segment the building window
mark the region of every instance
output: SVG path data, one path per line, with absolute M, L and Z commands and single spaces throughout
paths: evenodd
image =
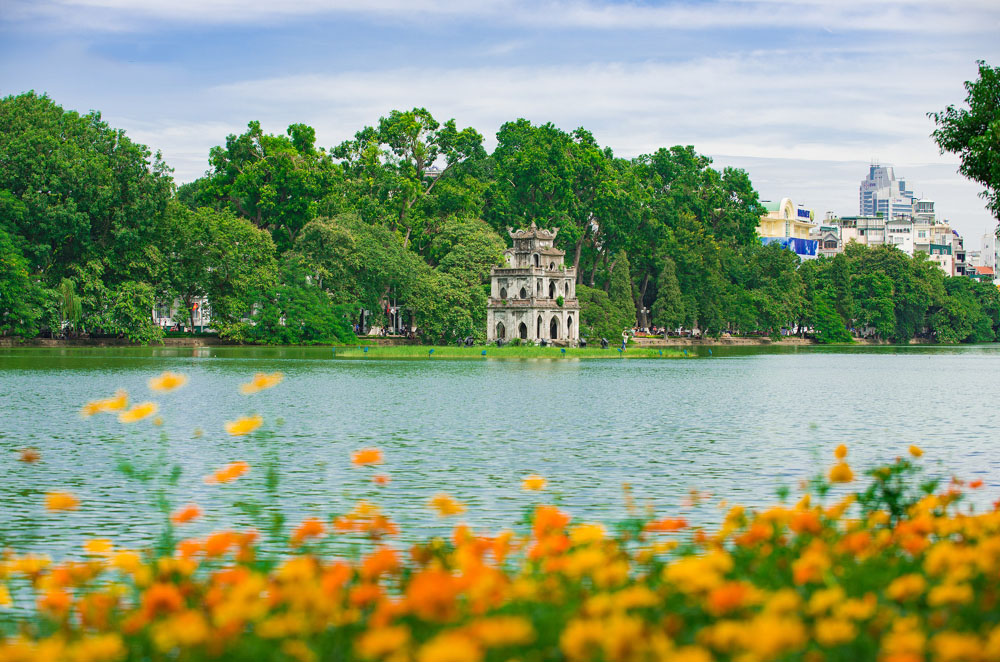
M 507 292 L 506 288 L 501 288 L 499 293 L 501 299 L 506 299 L 507 297 Z
M 522 287 L 519 294 L 521 299 L 525 299 L 527 298 L 527 294 L 526 289 Z

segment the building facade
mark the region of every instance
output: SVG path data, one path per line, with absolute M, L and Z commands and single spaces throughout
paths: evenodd
M 779 202 L 761 201 L 767 210 L 766 214 L 762 217 L 756 230 L 761 241 L 764 245 L 775 243 L 794 252 L 802 259 L 816 258 L 819 243 L 814 234 L 818 226 L 813 221 L 813 212 L 800 206 L 796 207 L 789 198 L 784 198 Z
M 564 265 L 565 252 L 554 247 L 554 241 L 559 229 L 539 229 L 533 222 L 530 228 L 518 231 L 508 230 L 514 245 L 505 251 L 506 266 L 491 269 L 491 290 L 487 313 L 487 339 L 491 342 L 518 339 L 534 342 L 544 341 L 563 346 L 576 346 L 579 341 L 579 304 L 576 294 L 576 269 Z
M 876 216 L 881 214 L 883 218 L 891 219 L 901 216 L 909 216 L 912 212 L 914 197 L 913 191 L 907 190 L 905 180 L 896 180 L 892 167 L 871 164 L 868 176 L 861 183 L 859 189 L 859 216 Z

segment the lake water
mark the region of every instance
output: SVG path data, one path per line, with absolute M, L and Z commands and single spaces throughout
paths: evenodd
M 638 503 L 651 503 L 663 514 L 683 512 L 697 520 L 713 517 L 714 508 L 690 513 L 684 499 L 693 487 L 732 502 L 757 505 L 773 502 L 778 486 L 792 486 L 830 465 L 833 447 L 846 442 L 856 470 L 903 455 L 912 442 L 924 448 L 927 465 L 936 473 L 983 479 L 986 485 L 977 499 L 984 503 L 998 497 L 1000 457 L 1000 347 L 715 348 L 711 357 L 663 360 L 568 360 L 396 361 L 332 359 L 330 348 L 134 348 L 0 349 L 0 545 L 63 555 L 95 535 L 134 545 L 149 545 L 160 529 L 151 485 L 125 477 L 115 468 L 124 460 L 141 469 L 163 459 L 183 469 L 178 483 L 166 491 L 172 504 L 199 503 L 206 517 L 185 527 L 194 535 L 222 526 L 249 525 L 252 520 L 236 502 L 254 502 L 294 523 L 310 515 L 325 517 L 347 511 L 359 497 L 374 500 L 403 525 L 405 538 L 443 530 L 442 524 L 426 509 L 427 498 L 445 490 L 468 505 L 463 520 L 476 527 L 495 529 L 514 525 L 537 496 L 520 492 L 520 480 L 534 472 L 550 479 L 546 498 L 558 501 L 577 518 L 612 521 L 624 515 L 622 483 L 631 483 Z M 126 426 L 107 414 L 83 420 L 77 412 L 86 401 L 111 395 L 118 387 L 127 389 L 135 401 L 158 400 L 165 425 L 157 429 L 149 420 Z M 371 470 L 350 465 L 350 452 L 370 445 L 382 448 L 391 484 L 380 488 L 370 482 Z M 254 412 L 264 416 L 266 435 L 230 438 L 223 422 Z M 246 477 L 226 486 L 206 486 L 202 477 L 236 459 L 254 467 Z M 68 489 L 82 498 L 79 511 L 49 514 L 42 505 L 45 491 Z M 183 372 L 191 381 L 171 394 L 150 394 L 145 381 L 165 370 Z M 283 384 L 249 397 L 237 389 L 257 371 L 285 373 Z M 17 449 L 37 447 L 43 460 L 33 464 L 17 462 Z M 276 467 L 278 485 L 268 486 L 266 466 Z

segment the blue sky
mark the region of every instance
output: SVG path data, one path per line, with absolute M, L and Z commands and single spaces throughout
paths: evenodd
M 764 199 L 788 197 L 820 212 L 857 213 L 858 185 L 872 159 L 894 165 L 918 193 L 936 200 L 939 209 L 976 249 L 983 231 L 996 226 L 973 185 L 957 175 L 954 156 L 941 156 L 928 136 L 933 127 L 926 113 L 964 100 L 963 81 L 976 77 L 976 59 L 1000 65 L 1000 4 L 994 0 L 935 1 L 931 0 L 719 0 L 703 2 L 640 2 L 357 0 L 0 0 L 0 94 L 43 91 L 67 109 L 101 110 L 106 120 L 162 153 L 181 183 L 203 174 L 209 149 L 256 118 L 272 133 L 300 121 L 316 127 L 319 144 L 332 147 L 394 108 L 426 107 L 440 120 L 452 118 L 485 134 L 490 149 L 499 125 L 520 116 L 570 129 L 583 125 L 622 157 L 689 143 L 722 164 L 745 168 Z

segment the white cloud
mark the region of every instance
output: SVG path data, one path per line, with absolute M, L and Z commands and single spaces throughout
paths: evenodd
M 162 21 L 186 24 L 269 25 L 277 20 L 343 16 L 360 16 L 400 22 L 445 18 L 547 28 L 583 28 L 595 30 L 699 30 L 717 28 L 792 27 L 836 30 L 943 33 L 988 33 L 1000 27 L 1000 9 L 990 0 L 963 0 L 960 6 L 929 0 L 840 0 L 831 3 L 812 0 L 718 0 L 714 2 L 596 2 L 561 0 L 532 1 L 528 0 L 409 0 L 299 0 L 122 0 L 10 0 L 6 15 L 13 20 L 42 20 L 65 27 L 80 26 L 94 30 L 130 30 L 154 27 Z

